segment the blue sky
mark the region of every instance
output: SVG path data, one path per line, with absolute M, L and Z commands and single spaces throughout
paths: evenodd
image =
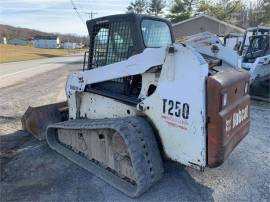
M 31 28 L 43 31 L 50 32 L 69 33 L 81 35 L 87 35 L 87 30 L 85 25 L 84 25 L 76 14 L 70 1 L 71 0 L 0 0 L 0 24 L 5 24 L 22 27 Z M 73 0 L 73 1 L 80 12 L 82 17 L 85 21 L 89 19 L 89 15 L 84 13 L 92 11 L 98 13 L 93 17 L 123 13 L 126 11 L 126 8 L 129 4 L 130 0 Z
M 0 0 L 0 24 L 5 24 L 22 27 L 31 28 L 43 31 L 49 32 L 68 33 L 82 35 L 88 35 L 85 23 L 83 24 L 80 19 L 76 14 L 70 1 L 71 0 Z M 89 15 L 85 14 L 85 13 L 93 11 L 98 13 L 93 17 L 98 17 L 102 16 L 122 13 L 126 12 L 126 8 L 132 0 L 73 0 L 73 1 L 80 12 L 83 19 L 85 21 L 89 19 Z M 255 2 L 258 0 L 243 0 L 246 2 Z

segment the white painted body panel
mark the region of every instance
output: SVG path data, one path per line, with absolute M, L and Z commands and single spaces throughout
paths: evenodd
M 254 80 L 257 78 L 269 76 L 270 78 L 270 55 L 266 55 L 268 56 L 259 57 L 256 59 L 254 63 L 242 63 L 242 67 L 246 69 L 249 69 L 249 71 L 251 75 L 251 79 Z
M 131 116 L 136 116 L 140 113 L 135 109 L 137 108 L 119 102 L 115 102 L 115 101 L 109 98 L 99 95 L 91 93 L 82 93 L 81 99 L 80 112 L 81 117 L 92 119 L 114 118 L 117 118 Z
M 243 35 L 239 36 L 237 36 L 229 38 L 226 39 L 226 47 L 231 47 L 229 48 L 234 49 L 235 45 L 238 43 L 242 43 L 243 39 Z
M 154 94 L 143 100 L 143 105 L 150 107 L 145 112 L 158 130 L 162 141 L 164 150 L 167 156 L 172 159 L 183 164 L 192 166 L 194 164 L 204 167 L 206 164 L 206 132 L 205 128 L 206 122 L 206 85 L 205 85 L 208 73 L 208 66 L 206 62 L 202 64 L 189 48 L 185 48 L 180 45 L 176 46 L 177 51 L 175 55 L 167 56 L 163 66 L 157 89 Z M 163 99 L 179 101 L 182 107 L 184 103 L 188 103 L 189 107 L 189 119 L 177 118 L 163 113 L 161 106 L 163 106 Z M 171 111 L 175 113 L 175 109 Z
M 191 46 L 197 50 L 198 52 L 203 54 L 221 59 L 225 61 L 229 64 L 234 67 L 238 67 L 238 60 L 239 56 L 236 51 L 235 51 L 230 47 L 223 46 L 222 43 L 217 36 L 209 32 L 204 32 L 189 37 L 185 42 L 185 44 L 187 44 Z M 219 50 L 218 52 L 213 52 L 211 49 L 213 45 L 217 46 Z
M 167 157 L 177 162 L 200 169 L 206 166 L 206 81 L 208 74 L 208 65 L 202 57 L 194 49 L 180 45 L 174 45 L 175 53 L 169 53 L 167 48 L 146 49 L 143 53 L 133 56 L 127 60 L 95 69 L 75 73 L 70 76 L 67 82 L 66 89 L 69 107 L 69 117 L 74 119 L 78 118 L 78 110 L 81 118 L 111 118 L 133 116 L 147 116 L 157 130 L 164 150 Z M 139 97 L 142 101 L 138 104 L 136 108 L 120 102 L 116 100 L 84 91 L 85 85 L 137 74 L 142 74 L 142 87 Z M 163 110 L 164 106 L 163 99 L 172 100 L 175 104 L 171 111 L 172 115 L 168 112 L 170 105 L 166 106 L 166 111 Z M 145 71 L 160 65 L 162 66 L 161 72 L 157 73 L 155 72 L 151 73 Z M 151 84 L 157 86 L 155 92 L 148 97 L 147 90 Z M 181 117 L 176 117 L 174 113 L 179 113 L 178 109 L 181 110 Z M 183 109 L 184 102 L 186 108 L 189 107 L 188 111 Z M 182 117 L 183 110 L 188 116 Z
M 261 57 L 259 57 L 252 63 L 244 63 L 243 60 L 243 56 L 240 56 L 232 47 L 223 45 L 216 35 L 209 32 L 204 32 L 189 37 L 185 42 L 187 44 L 193 47 L 200 53 L 213 57 L 218 58 L 223 60 L 229 64 L 234 68 L 243 68 L 249 71 L 251 75 L 251 81 L 253 81 L 257 78 L 261 77 L 270 76 L 270 56 L 269 54 L 265 56 Z M 219 51 L 218 52 L 214 52 L 210 49 L 212 49 L 213 45 L 218 47 Z

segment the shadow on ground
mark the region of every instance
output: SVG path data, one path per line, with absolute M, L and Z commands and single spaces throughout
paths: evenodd
M 183 166 L 170 162 L 165 162 L 165 174 L 162 180 L 140 197 L 136 199 L 131 199 L 96 177 L 58 154 L 50 149 L 45 142 L 41 142 L 35 139 L 29 134 L 23 131 L 18 131 L 8 135 L 1 136 L 0 146 L 1 150 L 1 201 L 35 201 L 39 200 L 54 201 L 95 201 L 99 200 L 106 201 L 110 201 L 114 200 L 121 201 L 141 200 L 146 201 L 173 201 L 177 200 L 192 201 L 213 201 L 212 195 L 213 190 L 198 183 L 192 178 Z
M 54 64 L 67 64 L 68 63 L 70 65 L 82 65 L 78 67 L 82 67 L 83 63 L 83 61 L 75 61 L 73 62 L 54 62 Z M 83 70 L 81 69 L 77 68 L 79 69 L 77 70 Z

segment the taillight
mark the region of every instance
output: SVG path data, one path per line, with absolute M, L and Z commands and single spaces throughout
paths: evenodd
M 222 108 L 226 106 L 228 101 L 228 94 L 229 93 L 226 92 L 222 93 L 221 97 L 222 107 Z
M 247 94 L 249 91 L 249 82 L 247 80 L 245 83 L 244 94 Z

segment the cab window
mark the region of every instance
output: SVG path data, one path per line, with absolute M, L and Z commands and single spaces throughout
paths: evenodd
M 170 30 L 167 24 L 164 22 L 156 20 L 152 20 L 146 19 L 142 21 L 141 26 L 142 33 L 145 46 L 149 48 L 155 48 L 167 46 L 172 43 L 172 39 Z
M 93 47 L 93 58 L 91 68 L 99 67 L 102 66 L 125 60 L 130 57 L 132 49 L 134 45 L 132 36 L 131 27 L 129 22 L 114 22 L 112 23 L 107 23 L 99 25 L 95 25 L 94 30 L 94 35 L 95 35 Z

